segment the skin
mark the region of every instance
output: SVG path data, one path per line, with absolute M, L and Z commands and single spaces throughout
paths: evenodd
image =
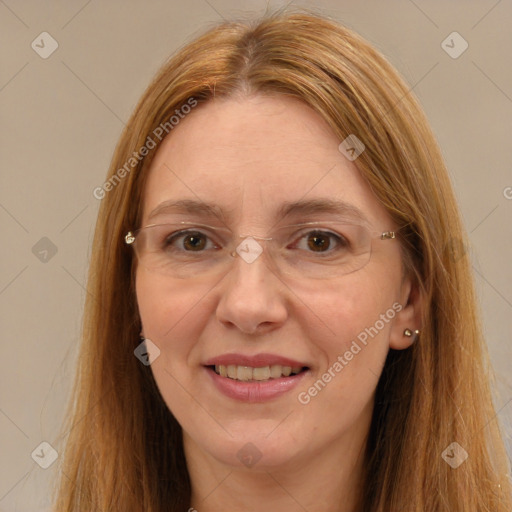
M 270 272 L 262 260 L 247 264 L 238 257 L 222 280 L 194 280 L 167 278 L 138 266 L 136 277 L 136 290 L 144 335 L 158 346 L 162 354 L 150 365 L 164 400 L 183 428 L 184 447 L 192 486 L 191 506 L 202 512 L 223 510 L 266 511 L 271 510 L 353 512 L 362 468 L 362 456 L 371 420 L 375 389 L 389 348 L 404 349 L 413 342 L 403 334 L 404 328 L 419 329 L 420 299 L 409 279 L 403 279 L 398 240 L 375 242 L 370 262 L 360 270 L 337 279 L 320 282 L 305 279 L 286 281 Z M 207 223 L 212 220 L 189 215 L 163 214 L 149 220 L 150 213 L 163 201 L 188 198 L 216 203 L 224 212 L 226 224 L 236 233 L 264 236 L 278 220 L 274 214 L 281 202 L 315 198 L 341 199 L 361 209 L 377 233 L 396 227 L 354 165 L 337 149 L 340 142 L 317 113 L 295 99 L 258 95 L 207 102 L 181 121 L 161 145 L 152 164 L 144 194 L 142 226 L 184 219 Z M 245 354 L 272 353 L 308 363 L 310 371 L 297 388 L 265 403 L 244 403 L 224 396 L 214 387 L 202 364 L 211 357 L 233 352 Z M 312 386 L 350 347 L 356 336 L 374 323 L 396 302 L 403 307 L 321 391 L 306 404 L 299 403 L 297 395 Z M 251 442 L 262 456 L 256 464 L 247 468 L 236 455 Z M 292 219 L 297 222 L 311 220 L 302 217 Z M 316 217 L 333 219 L 325 214 Z

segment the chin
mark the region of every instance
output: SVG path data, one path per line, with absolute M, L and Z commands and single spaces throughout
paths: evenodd
M 253 426 L 250 433 L 246 432 L 239 435 L 235 434 L 231 438 L 227 433 L 224 439 L 213 438 L 209 435 L 207 440 L 203 439 L 199 442 L 189 436 L 189 442 L 219 462 L 230 467 L 252 470 L 273 470 L 291 463 L 300 455 L 300 448 L 288 431 L 283 431 L 281 437 L 275 433 L 267 434 L 272 431 L 268 429 L 257 429 Z

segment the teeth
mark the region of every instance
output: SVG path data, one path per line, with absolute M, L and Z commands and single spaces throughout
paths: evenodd
M 288 366 L 284 366 L 283 368 L 282 366 L 282 372 L 284 376 L 289 376 L 291 374 L 292 368 Z
M 252 371 L 252 376 L 253 380 L 259 380 L 257 381 L 268 380 L 270 377 L 270 368 L 271 367 L 267 366 L 266 367 L 258 368 L 254 368 Z M 251 371 L 250 369 L 247 370 Z
M 237 379 L 237 367 L 234 365 L 230 365 L 228 366 L 227 367 L 227 376 L 232 379 Z M 216 367 L 216 372 L 217 370 L 217 365 Z M 221 366 L 220 364 L 219 367 Z
M 277 365 L 274 365 L 270 367 L 270 377 L 274 379 L 276 378 L 280 378 L 282 375 L 282 369 L 281 367 Z
M 302 369 L 302 367 L 295 367 L 276 365 L 255 368 L 246 366 L 228 365 L 215 365 L 215 372 L 223 377 L 227 377 L 235 380 L 246 381 L 265 381 L 271 379 L 275 379 L 289 376 L 293 374 L 298 374 Z
M 253 371 L 252 368 L 248 367 L 241 366 L 237 366 L 237 380 L 246 381 L 251 380 L 253 375 Z

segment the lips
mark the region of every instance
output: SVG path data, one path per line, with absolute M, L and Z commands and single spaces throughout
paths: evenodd
M 237 400 L 252 402 L 262 402 L 279 396 L 295 387 L 308 373 L 308 365 L 296 360 L 272 354 L 259 354 L 251 356 L 239 354 L 226 354 L 207 360 L 204 365 L 216 386 L 224 395 Z

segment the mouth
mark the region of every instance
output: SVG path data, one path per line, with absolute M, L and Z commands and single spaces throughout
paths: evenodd
M 203 367 L 210 378 L 215 388 L 228 398 L 247 403 L 262 403 L 287 394 L 311 375 L 312 368 L 306 364 L 304 360 L 292 359 L 283 355 L 268 353 L 248 354 L 226 353 L 214 357 L 203 362 Z
M 260 367 L 256 367 L 235 365 L 210 365 L 206 367 L 222 377 L 236 381 L 247 382 L 262 382 L 274 380 L 297 375 L 306 372 L 309 368 L 305 366 L 287 366 L 275 364 Z

